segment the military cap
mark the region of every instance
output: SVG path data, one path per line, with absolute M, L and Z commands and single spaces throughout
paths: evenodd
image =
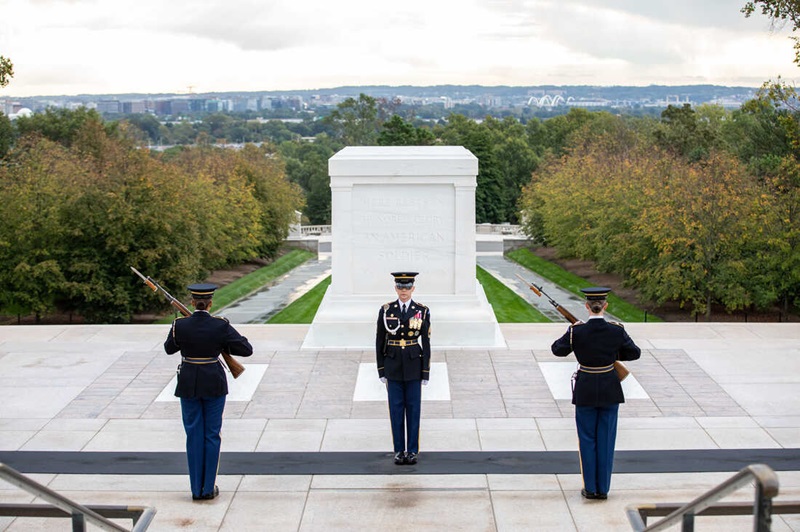
M 585 296 L 588 301 L 601 300 L 605 300 L 612 289 L 605 287 L 592 287 L 580 289 Z
M 410 288 L 414 285 L 415 278 L 418 274 L 418 272 L 394 272 L 390 274 L 395 278 L 395 284 L 397 288 Z
M 209 283 L 198 283 L 187 286 L 191 294 L 193 299 L 197 300 L 206 299 L 212 299 L 214 292 L 218 287 L 217 285 Z

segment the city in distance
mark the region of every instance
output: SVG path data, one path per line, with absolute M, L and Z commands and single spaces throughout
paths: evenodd
M 518 116 L 560 114 L 573 107 L 626 110 L 630 112 L 656 112 L 670 105 L 688 105 L 712 104 L 735 109 L 756 94 L 758 87 L 706 85 L 596 86 L 512 86 L 438 85 L 434 86 L 346 86 L 324 89 L 308 89 L 289 91 L 193 93 L 190 86 L 185 94 L 96 94 L 39 96 L 22 98 L 0 97 L 0 111 L 11 117 L 21 112 L 40 112 L 49 107 L 73 109 L 80 107 L 95 109 L 105 116 L 144 113 L 173 117 L 207 113 L 244 113 L 271 118 L 291 118 L 297 115 L 308 118 L 308 113 L 322 115 L 348 98 L 356 98 L 361 94 L 395 102 L 400 107 L 435 110 L 440 108 L 442 117 L 453 111 L 477 117 L 487 112 Z

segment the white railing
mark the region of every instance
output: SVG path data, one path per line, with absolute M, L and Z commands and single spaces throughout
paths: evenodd
M 306 225 L 304 226 L 300 226 L 300 234 L 303 236 L 310 236 L 331 235 L 331 225 Z
M 476 224 L 476 233 L 479 234 L 514 236 L 524 237 L 525 236 L 520 225 L 502 224 L 492 224 L 487 223 L 483 224 Z M 302 236 L 300 237 L 312 236 L 331 235 L 331 225 L 293 225 L 290 229 L 290 236 Z

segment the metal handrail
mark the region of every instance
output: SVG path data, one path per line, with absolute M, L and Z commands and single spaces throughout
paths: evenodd
M 74 502 L 49 488 L 30 479 L 4 463 L 0 463 L 0 477 L 17 487 L 22 489 L 42 499 L 73 519 L 73 530 L 84 530 L 87 522 L 104 530 L 129 532 L 127 529 L 109 520 L 92 509 Z M 102 507 L 109 513 L 116 513 L 115 517 L 129 517 L 133 519 L 135 525 L 130 532 L 140 532 L 146 530 L 152 520 L 156 510 L 151 507 Z M 43 509 L 42 516 L 46 516 L 47 511 Z
M 740 470 L 737 474 L 694 500 L 682 506 L 651 526 L 646 526 L 647 511 L 649 507 L 645 505 L 635 506 L 627 506 L 626 511 L 630 522 L 635 532 L 653 532 L 663 530 L 681 521 L 683 530 L 693 530 L 694 517 L 700 514 L 705 510 L 713 507 L 716 515 L 725 515 L 725 506 L 715 506 L 716 502 L 755 480 L 755 499 L 752 506 L 754 517 L 754 532 L 768 532 L 771 526 L 772 504 L 772 499 L 778 495 L 779 485 L 777 475 L 769 466 L 762 464 L 752 464 Z M 731 507 L 731 515 L 736 514 Z

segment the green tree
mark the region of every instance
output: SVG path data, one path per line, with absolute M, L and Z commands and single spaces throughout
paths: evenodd
M 5 87 L 9 83 L 11 78 L 14 76 L 13 65 L 10 59 L 0 55 L 0 88 Z
M 153 115 L 145 113 L 130 114 L 126 119 L 126 121 L 140 130 L 145 134 L 150 144 L 158 144 L 164 135 L 164 129 L 166 129 Z
M 346 146 L 354 146 L 376 145 L 382 122 L 377 100 L 363 93 L 357 99 L 349 98 L 336 106 L 338 107 L 323 120 L 333 128 L 334 136 Z
M 417 127 L 406 121 L 398 115 L 393 115 L 387 122 L 383 123 L 382 128 L 377 141 L 379 146 L 426 146 L 431 145 L 435 142 L 435 138 L 432 132 L 428 129 Z
M 13 144 L 15 136 L 14 135 L 14 130 L 10 119 L 4 114 L 0 113 L 0 159 L 3 159 L 11 148 Z
M 513 205 L 511 199 L 511 190 L 506 186 L 493 150 L 492 135 L 488 128 L 463 115 L 451 114 L 448 119 L 448 124 L 438 131 L 438 137 L 443 144 L 448 145 L 463 146 L 479 159 L 479 172 L 477 178 L 475 218 L 477 223 L 501 223 L 510 220 L 509 205 Z
M 95 111 L 82 107 L 75 110 L 47 108 L 44 113 L 36 113 L 30 116 L 16 118 L 15 125 L 20 135 L 38 134 L 68 147 L 74 143 L 80 130 L 88 122 L 93 122 L 99 124 L 103 123 L 102 117 Z M 113 130 L 113 125 L 109 124 L 108 128 Z
M 728 310 L 744 309 L 757 302 L 754 295 L 765 288 L 753 282 L 751 262 L 746 259 L 753 251 L 761 247 L 760 228 L 762 221 L 757 208 L 758 191 L 736 159 L 722 153 L 712 153 L 707 163 L 680 168 L 680 164 L 674 165 L 661 190 L 651 193 L 653 204 L 648 207 L 637 226 L 642 235 L 651 242 L 656 253 L 631 275 L 645 295 L 659 302 L 674 300 L 689 306 L 693 313 L 710 315 L 712 303 L 718 302 Z
M 67 231 L 62 222 L 61 204 L 65 196 L 77 190 L 72 184 L 81 176 L 80 161 L 68 153 L 64 147 L 45 139 L 22 139 L 17 147 L 9 153 L 7 165 L 0 165 L 0 217 L 3 221 L 3 230 L 0 234 L 0 307 L 5 313 L 22 315 L 35 314 L 37 319 L 55 309 L 63 294 L 65 278 L 59 260 L 70 244 Z
M 773 25 L 782 25 L 790 22 L 792 32 L 795 32 L 800 26 L 800 6 L 796 0 L 755 0 L 746 2 L 741 11 L 746 17 L 750 17 L 759 7 L 762 15 L 768 16 Z M 789 37 L 794 41 L 795 57 L 794 63 L 800 65 L 800 40 L 795 36 Z
M 690 104 L 685 104 L 681 107 L 670 105 L 661 113 L 661 122 L 654 132 L 657 141 L 660 146 L 692 161 L 698 161 L 708 156 L 710 150 L 719 148 L 722 141 L 721 128 L 727 117 L 726 113 L 722 107 L 705 105 L 696 110 L 692 108 Z
M 548 150 L 557 156 L 562 155 L 570 142 L 571 135 L 583 128 L 586 124 L 597 118 L 600 114 L 576 107 L 572 107 L 566 115 L 560 115 L 546 120 L 541 124 L 536 121 L 530 121 L 527 127 L 529 138 L 529 144 L 533 147 L 540 147 L 541 151 Z
M 306 200 L 305 216 L 311 224 L 331 224 L 331 199 L 330 180 L 328 170 L 328 161 L 342 146 L 336 141 L 325 134 L 318 134 L 312 142 L 297 140 L 285 142 L 280 145 L 279 151 L 286 165 L 286 172 L 289 180 L 300 185 L 305 194 Z

